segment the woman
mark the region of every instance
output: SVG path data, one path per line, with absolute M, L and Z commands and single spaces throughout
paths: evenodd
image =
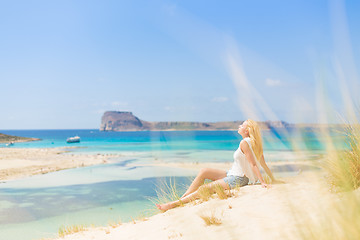
M 273 183 L 277 182 L 264 160 L 262 142 L 259 126 L 255 121 L 248 119 L 239 126 L 238 132 L 243 138 L 234 154 L 234 162 L 232 168 L 227 172 L 223 170 L 207 168 L 201 170 L 181 199 L 164 204 L 156 204 L 159 210 L 165 211 L 181 204 L 179 203 L 186 203 L 196 199 L 199 197 L 198 191 L 199 187 L 209 189 L 209 191 L 214 192 L 214 186 L 219 185 L 226 190 L 247 185 L 248 184 L 253 184 L 259 181 L 263 187 L 267 188 L 271 185 L 266 184 L 260 172 L 257 162 L 259 162 L 267 174 L 271 179 Z M 203 185 L 205 179 L 211 179 L 213 182 Z

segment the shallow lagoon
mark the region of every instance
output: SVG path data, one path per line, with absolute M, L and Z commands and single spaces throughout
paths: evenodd
M 128 167 L 121 162 L 109 164 L 68 170 L 30 177 L 25 179 L 11 181 L 0 184 L 0 227 L 1 239 L 32 239 L 55 236 L 59 228 L 63 225 L 89 225 L 93 224 L 97 226 L 104 225 L 120 220 L 126 222 L 143 215 L 152 215 L 154 208 L 149 198 L 156 197 L 156 187 L 169 179 L 164 176 L 174 176 L 175 181 L 180 184 L 189 181 L 189 177 L 179 177 L 186 175 L 191 176 L 195 172 L 172 168 L 158 167 Z

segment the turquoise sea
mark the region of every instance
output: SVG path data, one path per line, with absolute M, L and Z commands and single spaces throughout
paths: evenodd
M 155 131 L 133 132 L 101 132 L 95 129 L 85 130 L 1 130 L 2 133 L 19 136 L 39 138 L 43 140 L 39 141 L 13 144 L 12 148 L 41 148 L 70 147 L 68 154 L 115 154 L 109 164 L 66 170 L 0 183 L 0 239 L 17 240 L 38 239 L 57 236 L 58 229 L 62 226 L 81 225 L 91 225 L 100 226 L 119 221 L 126 222 L 141 216 L 148 216 L 156 212 L 150 199 L 156 197 L 156 189 L 165 183 L 175 182 L 180 188 L 188 184 L 192 176 L 196 175 L 196 171 L 167 167 L 143 166 L 142 163 L 165 162 L 232 162 L 232 156 L 242 137 L 235 131 Z M 309 128 L 300 130 L 294 129 L 273 129 L 262 132 L 264 143 L 264 154 L 267 161 L 271 162 L 302 161 L 305 155 L 309 159 L 316 159 L 325 152 L 325 140 L 318 131 Z M 345 137 L 340 131 L 333 129 L 329 133 L 338 148 L 346 148 Z M 275 174 L 296 174 L 296 169 L 274 169 Z M 67 144 L 66 138 L 77 135 L 81 137 L 81 143 Z M 296 154 L 295 151 L 307 154 Z M 4 143 L 0 147 L 6 147 Z

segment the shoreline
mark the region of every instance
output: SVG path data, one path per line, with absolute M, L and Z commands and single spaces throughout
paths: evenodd
M 94 154 L 66 154 L 71 147 L 67 147 L 63 148 L 0 148 L 0 181 L 4 181 L 20 179 L 35 175 L 48 173 L 68 169 L 89 166 L 99 164 L 104 164 L 108 162 L 110 157 L 114 157 L 114 155 Z
M 20 179 L 35 175 L 44 174 L 52 172 L 75 168 L 109 163 L 111 158 L 121 157 L 125 156 L 121 154 L 78 153 L 69 154 L 69 150 L 74 147 L 60 147 L 58 148 L 0 148 L 0 181 L 4 181 Z M 167 162 L 155 159 L 154 161 L 147 163 L 142 163 L 136 162 L 126 164 L 130 167 L 146 166 L 163 167 L 167 167 L 198 171 L 202 168 L 214 168 L 226 170 L 230 169 L 232 165 L 232 162 L 200 162 L 196 161 L 192 162 Z M 307 160 L 299 161 L 295 160 L 287 161 L 268 161 L 267 163 L 270 168 L 275 174 L 280 172 L 298 172 L 318 169 L 318 159 L 316 160 Z

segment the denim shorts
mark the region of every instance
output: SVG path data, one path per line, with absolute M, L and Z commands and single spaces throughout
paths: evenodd
M 249 178 L 245 176 L 241 177 L 242 176 L 227 175 L 223 180 L 229 185 L 230 189 L 236 188 L 237 187 L 241 187 L 247 185 L 248 185 L 249 179 Z

